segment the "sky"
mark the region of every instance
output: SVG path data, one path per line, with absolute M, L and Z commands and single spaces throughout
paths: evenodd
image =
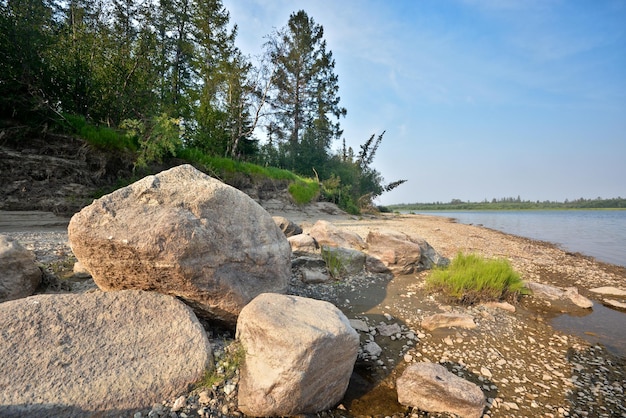
M 407 182 L 376 200 L 383 205 L 420 202 L 479 201 L 519 196 L 524 200 L 564 200 L 626 197 L 626 0 L 222 0 L 234 24 L 238 25 L 237 47 L 252 58 L 261 55 L 267 34 L 286 25 L 291 14 L 302 9 L 323 28 L 328 50 L 332 51 L 339 80 L 340 104 L 347 109 L 347 116 L 340 121 L 346 143 L 356 151 L 372 135 L 386 131 L 373 163 L 387 183 L 404 178 Z M 340 140 L 332 148 L 341 148 Z

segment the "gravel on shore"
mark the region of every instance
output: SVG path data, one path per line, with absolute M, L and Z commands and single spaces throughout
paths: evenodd
M 626 417 L 626 359 L 613 354 L 600 344 L 591 343 L 583 338 L 557 331 L 550 325 L 550 319 L 555 313 L 546 305 L 532 301 L 523 302 L 512 312 L 483 305 L 468 307 L 452 306 L 423 290 L 424 272 L 414 276 L 404 276 L 388 281 L 364 275 L 329 284 L 304 285 L 294 275 L 289 292 L 334 302 L 349 318 L 365 321 L 369 330 L 360 332 L 362 347 L 373 341 L 382 349 L 379 355 L 371 356 L 366 349 L 361 351 L 349 392 L 338 408 L 316 415 L 331 417 L 346 416 L 443 417 L 447 414 L 427 413 L 399 405 L 395 399 L 395 380 L 410 363 L 424 361 L 440 363 L 454 373 L 479 385 L 489 400 L 484 417 Z M 587 289 L 604 286 L 626 289 L 626 268 L 598 262 L 592 258 L 564 251 L 552 244 L 509 235 L 482 227 L 459 224 L 448 219 L 434 216 L 393 214 L 359 218 L 345 215 L 289 212 L 272 214 L 285 216 L 303 226 L 306 232 L 317 219 L 326 219 L 365 238 L 371 229 L 393 229 L 422 237 L 442 255 L 452 258 L 460 251 L 508 259 L 524 280 L 535 281 L 560 287 L 576 286 L 585 297 L 598 298 Z M 236 407 L 238 374 L 228 371 L 228 349 L 233 342 L 232 333 L 212 329 L 207 325 L 216 354 L 216 368 L 223 373 L 223 381 L 209 388 L 198 388 L 155 406 L 150 411 L 138 411 L 135 417 L 242 416 Z M 75 260 L 68 244 L 66 231 L 43 230 L 0 232 L 12 236 L 33 252 L 56 286 L 42 291 L 97 291 L 91 280 L 55 279 L 69 277 Z M 450 311 L 470 314 L 479 327 L 471 330 L 459 329 L 428 331 L 420 326 L 426 315 Z M 400 332 L 391 336 L 383 336 L 375 331 L 377 326 L 398 324 Z

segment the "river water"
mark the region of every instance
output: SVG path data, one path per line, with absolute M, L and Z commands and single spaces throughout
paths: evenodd
M 570 210 L 566 211 L 550 210 L 548 211 L 471 211 L 457 212 L 429 211 L 420 213 L 454 218 L 460 223 L 478 225 L 511 234 L 558 244 L 562 249 L 591 256 L 601 261 L 626 267 L 626 210 Z M 626 314 L 622 311 L 610 309 L 595 301 L 592 309 L 584 315 L 573 316 L 566 314 L 557 316 L 551 322 L 556 329 L 575 334 L 594 343 L 601 343 L 615 354 L 626 358 Z
M 626 210 L 531 210 L 525 211 L 471 211 L 449 212 L 431 211 L 419 213 L 455 218 L 459 223 L 480 225 L 507 233 L 557 244 L 563 249 L 572 252 L 577 252 L 594 257 L 598 260 L 617 265 L 626 266 Z

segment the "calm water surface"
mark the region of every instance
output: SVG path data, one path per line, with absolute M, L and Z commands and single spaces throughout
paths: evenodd
M 456 218 L 459 223 L 480 225 L 507 233 L 550 242 L 557 244 L 565 250 L 592 256 L 601 261 L 626 267 L 626 210 L 570 210 L 566 211 L 551 210 L 547 211 L 478 211 L 446 212 L 432 211 L 419 213 Z

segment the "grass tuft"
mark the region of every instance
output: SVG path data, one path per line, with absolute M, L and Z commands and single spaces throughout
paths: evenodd
M 296 204 L 304 204 L 308 203 L 312 201 L 319 195 L 320 191 L 319 183 L 313 179 L 305 179 L 301 178 L 296 181 L 290 184 L 288 188 L 289 192 L 293 198 Z
M 459 303 L 470 304 L 486 301 L 494 301 L 508 299 L 517 300 L 521 294 L 525 294 L 525 287 L 518 273 L 513 269 L 508 261 L 503 259 L 486 259 L 475 254 L 464 255 L 460 251 L 448 267 L 433 270 L 426 280 L 427 289 L 433 291 L 440 291 Z

